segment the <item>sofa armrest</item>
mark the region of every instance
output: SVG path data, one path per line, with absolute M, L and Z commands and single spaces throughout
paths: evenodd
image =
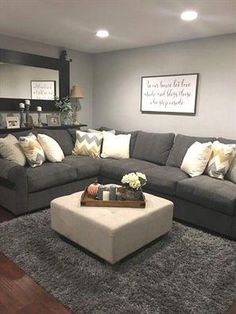
M 14 162 L 10 161 L 6 159 L 0 158 L 0 178 L 6 179 L 15 185 L 18 186 L 19 184 L 24 186 L 26 183 L 27 182 L 26 177 L 26 168 Z

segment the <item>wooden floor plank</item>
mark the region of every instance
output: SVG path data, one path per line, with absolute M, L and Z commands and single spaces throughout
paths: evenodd
M 49 313 L 67 314 L 72 312 L 67 309 L 49 293 L 35 282 L 34 283 L 33 279 L 23 272 L 15 263 L 11 261 L 2 253 L 0 253 L 0 313 Z

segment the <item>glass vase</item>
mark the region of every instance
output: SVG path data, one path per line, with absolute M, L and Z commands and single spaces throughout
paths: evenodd
M 63 125 L 71 125 L 73 124 L 72 113 L 70 112 L 61 112 L 60 117 L 62 126 Z

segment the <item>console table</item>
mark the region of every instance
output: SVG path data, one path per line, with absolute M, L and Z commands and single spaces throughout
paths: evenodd
M 81 124 L 77 125 L 71 125 L 53 126 L 45 126 L 39 127 L 35 126 L 31 127 L 15 128 L 8 129 L 6 128 L 0 129 L 0 134 L 10 133 L 13 132 L 32 130 L 36 128 L 38 129 L 42 128 L 43 129 L 80 129 L 81 127 L 85 127 L 88 125 L 86 124 Z

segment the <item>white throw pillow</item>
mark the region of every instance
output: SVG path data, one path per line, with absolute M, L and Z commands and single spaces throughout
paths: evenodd
M 208 163 L 211 156 L 212 150 L 212 143 L 210 142 L 205 143 L 195 142 L 188 149 L 183 160 L 181 167 L 181 169 L 187 173 L 192 177 L 198 176 L 202 174 L 204 171 Z
M 20 148 L 19 142 L 18 141 L 16 137 L 11 134 L 8 134 L 6 137 L 2 138 L 0 138 L 0 155 L 10 161 L 12 161 L 22 166 L 24 166 L 26 162 L 26 159 L 24 154 Z
M 47 135 L 43 134 L 38 134 L 37 138 L 44 151 L 45 154 L 48 160 L 52 162 L 61 162 L 64 158 L 64 154 L 61 148 L 57 142 L 54 139 Z
M 109 157 L 112 158 L 129 158 L 129 151 L 131 134 L 125 134 L 115 135 L 111 133 L 104 131 L 103 132 L 103 142 L 101 158 L 107 158 Z

